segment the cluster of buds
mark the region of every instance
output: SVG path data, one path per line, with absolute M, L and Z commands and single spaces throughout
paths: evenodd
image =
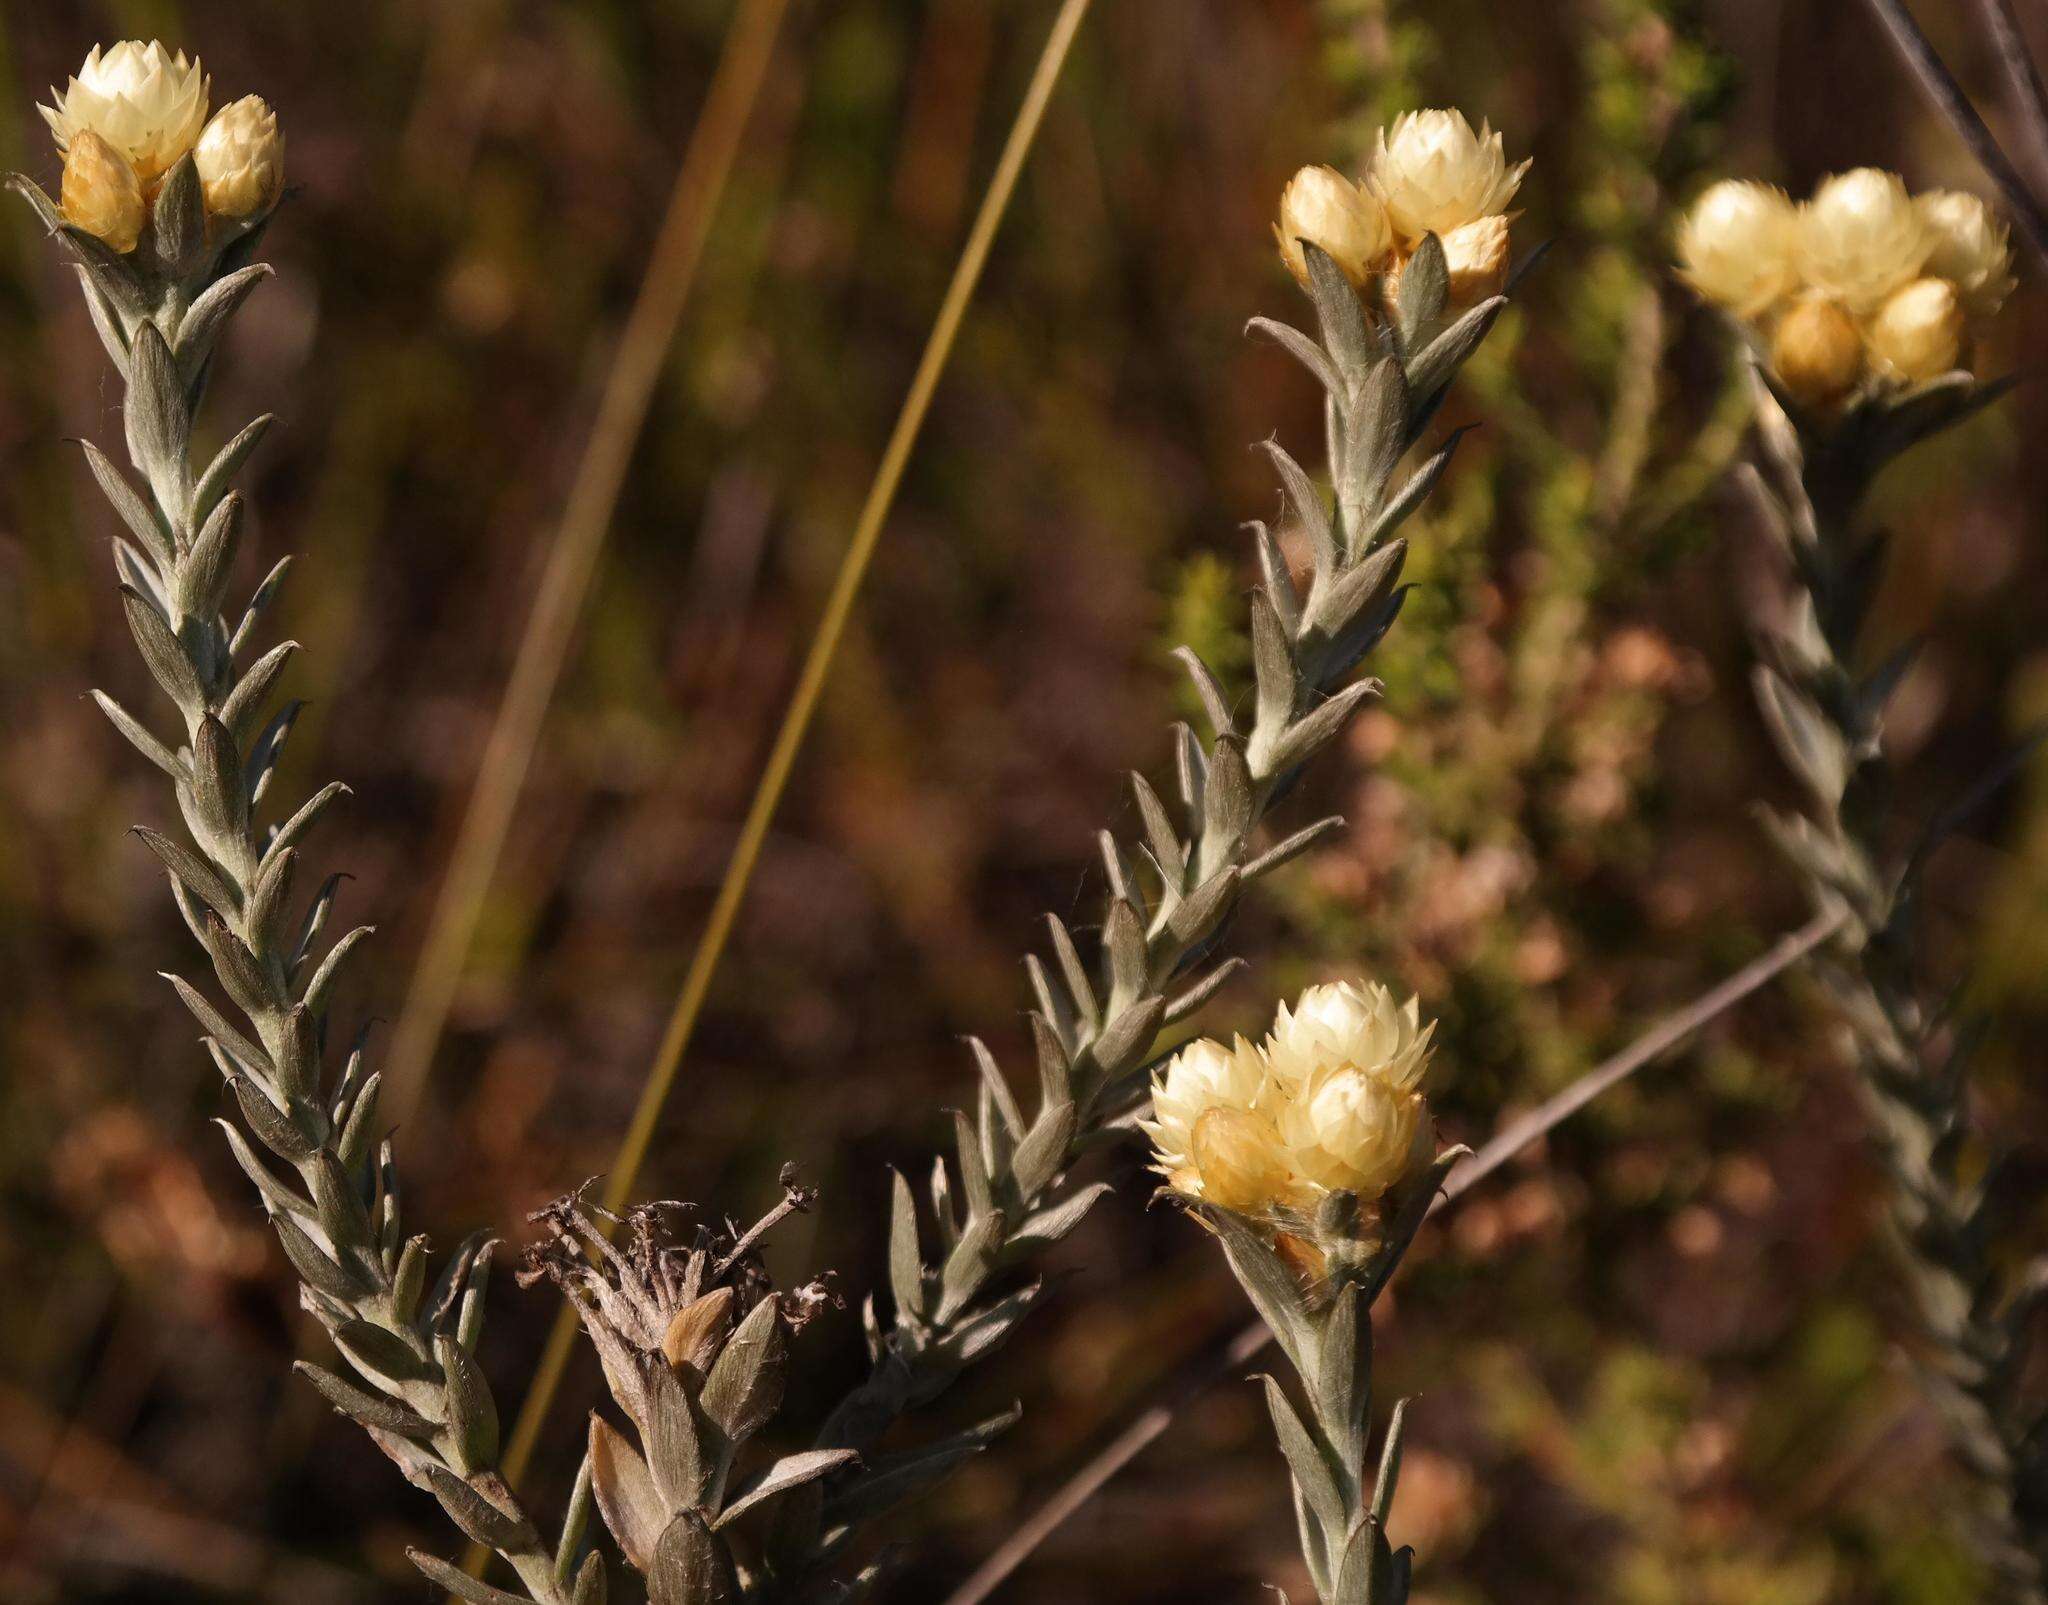
M 208 216 L 240 224 L 263 217 L 276 205 L 283 183 L 283 142 L 274 113 L 260 96 L 245 96 L 208 118 L 210 83 L 198 60 L 165 50 L 161 43 L 128 40 L 103 50 L 96 45 L 63 93 L 52 89 L 53 104 L 39 108 L 65 160 L 59 203 L 63 218 L 122 256 L 137 249 L 168 176 L 189 156 Z
M 1342 1193 L 1369 1205 L 1429 1164 L 1435 1153 L 1434 1130 L 1420 1086 L 1432 1052 L 1433 1024 L 1423 1025 L 1416 999 L 1401 1005 L 1383 985 L 1343 982 L 1308 988 L 1291 1008 L 1284 1003 L 1262 1042 L 1199 1040 L 1179 1051 L 1154 1078 L 1150 1118 L 1140 1122 L 1155 1146 L 1155 1164 L 1173 1194 L 1256 1218 L 1277 1220 L 1313 1214 L 1327 1196 Z
M 1380 132 L 1367 170 L 1357 183 L 1327 165 L 1301 168 L 1283 190 L 1275 232 L 1283 262 L 1305 289 L 1310 281 L 1302 246 L 1305 240 L 1326 252 L 1354 286 L 1364 289 L 1375 278 L 1393 279 L 1425 236 L 1437 235 L 1444 252 L 1451 305 L 1468 306 L 1502 291 L 1510 262 L 1508 207 L 1530 163 L 1508 166 L 1500 137 L 1484 121 L 1477 133 L 1455 108 L 1408 112 Z
M 1717 183 L 1702 195 L 1680 225 L 1678 249 L 1684 277 L 1703 297 L 1723 307 L 1742 323 L 1787 391 L 1810 407 L 1840 406 L 1863 389 L 1894 389 L 1935 380 L 1963 365 L 1970 336 L 1995 314 L 2014 285 L 2008 231 L 1981 198 L 1944 189 L 1912 195 L 1897 174 L 1864 167 L 1828 178 L 1800 205 L 1772 186 L 1737 179 Z

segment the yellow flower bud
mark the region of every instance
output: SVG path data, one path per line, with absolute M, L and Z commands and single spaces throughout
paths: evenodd
M 1378 1066 L 1330 1065 L 1317 1072 L 1302 1094 L 1283 1111 L 1282 1128 L 1295 1171 L 1320 1187 L 1357 1192 L 1363 1201 L 1378 1197 L 1402 1180 L 1431 1142 L 1423 1097 L 1387 1078 Z
M 1504 215 L 1491 215 L 1454 229 L 1441 237 L 1448 278 L 1448 300 L 1453 307 L 1466 307 L 1500 293 L 1505 286 L 1510 260 L 1509 219 Z
M 1908 383 L 1929 381 L 1957 367 L 1965 321 L 1955 286 L 1945 279 L 1929 277 L 1917 280 L 1896 291 L 1881 307 L 1868 328 L 1869 352 L 1880 372 Z
M 283 140 L 273 111 L 261 97 L 250 94 L 224 108 L 206 126 L 193 152 L 208 211 L 220 217 L 243 218 L 266 212 L 276 203 L 283 186 Z
M 1860 316 L 1870 314 L 1893 291 L 1919 275 L 1935 243 L 1933 233 L 1897 175 L 1870 167 L 1827 178 L 1801 212 L 1799 238 L 1801 267 L 1808 285 Z
M 1195 1040 L 1175 1055 L 1153 1081 L 1151 1116 L 1139 1122 L 1155 1146 L 1155 1167 L 1175 1190 L 1196 1195 L 1200 1189 L 1184 1184 L 1197 1176 L 1193 1158 L 1193 1132 L 1204 1113 L 1215 1107 L 1250 1112 L 1260 1096 L 1265 1076 L 1264 1062 L 1256 1049 L 1241 1038 L 1231 1047 L 1210 1039 Z
M 1527 159 L 1511 168 L 1505 162 L 1501 137 L 1484 122 L 1476 135 L 1462 113 L 1454 109 L 1429 109 L 1404 114 L 1388 129 L 1380 130 L 1368 182 L 1385 204 L 1392 227 L 1410 249 L 1428 231 L 1443 235 L 1475 220 L 1504 211 L 1530 165 Z
M 1309 288 L 1310 279 L 1301 241 L 1305 239 L 1328 254 L 1353 285 L 1362 286 L 1367 277 L 1384 266 L 1393 239 L 1384 208 L 1375 196 L 1328 166 L 1305 166 L 1284 187 L 1274 231 L 1283 262 L 1299 283 Z
M 1797 283 L 1798 214 L 1786 194 L 1772 186 L 1741 180 L 1724 180 L 1705 191 L 1684 218 L 1677 237 L 1682 276 L 1702 296 L 1745 318 L 1756 318 L 1792 291 Z
M 1984 320 L 1996 314 L 2015 285 L 2008 228 L 1980 197 L 1966 192 L 1939 189 L 1915 197 L 1916 208 L 1932 232 L 1935 244 L 1926 264 L 1926 273 L 1954 284 L 1965 318 Z
M 1216 1107 L 1205 1111 L 1195 1124 L 1192 1141 L 1194 1167 L 1203 1200 L 1244 1212 L 1257 1211 L 1284 1199 L 1292 1189 L 1293 1174 L 1288 1155 L 1277 1131 L 1267 1118 L 1246 1111 Z
M 160 43 L 128 40 L 103 51 L 96 45 L 62 94 L 52 89 L 54 105 L 38 107 L 60 149 L 68 152 L 80 133 L 91 132 L 103 139 L 131 163 L 141 185 L 150 185 L 191 149 L 206 119 L 209 82 L 199 62 L 166 50 Z
M 1809 296 L 1795 303 L 1779 321 L 1771 344 L 1771 365 L 1783 384 L 1799 399 L 1815 406 L 1836 402 L 1854 386 L 1862 373 L 1864 355 L 1862 341 L 1855 323 L 1841 304 L 1824 296 Z
M 91 130 L 79 130 L 71 140 L 66 154 L 60 194 L 60 208 L 65 218 L 121 254 L 134 250 L 145 219 L 144 199 L 136 172 L 124 156 Z

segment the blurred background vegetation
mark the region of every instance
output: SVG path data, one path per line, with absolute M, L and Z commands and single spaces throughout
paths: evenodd
M 1103 0 L 1086 24 L 963 335 L 642 1188 L 748 1215 L 794 1159 L 829 1202 L 777 1251 L 861 1294 L 878 1279 L 886 1163 L 920 1169 L 967 1084 L 963 1031 L 1021 1052 L 1019 951 L 1040 908 L 1071 910 L 1124 767 L 1159 769 L 1180 697 L 1164 648 L 1215 643 L 1249 583 L 1237 522 L 1272 510 L 1257 437 L 1315 448 L 1313 386 L 1242 323 L 1303 310 L 1269 250 L 1268 210 L 1294 165 L 1356 159 L 1385 115 L 1412 104 L 1459 104 L 1535 159 L 1517 240 L 1555 242 L 1442 420 L 1477 425 L 1416 541 L 1412 606 L 1378 662 L 1389 693 L 1309 788 L 1351 824 L 1238 922 L 1254 971 L 1213 1008 L 1212 1029 L 1256 1028 L 1275 992 L 1360 968 L 1416 990 L 1441 1017 L 1444 1124 L 1469 1138 L 1557 1087 L 1805 916 L 1748 810 L 1789 790 L 1751 714 L 1746 626 L 1764 551 L 1727 479 L 1746 412 L 1721 333 L 1668 275 L 1670 213 L 1713 175 L 1759 174 L 1802 192 L 1828 169 L 1879 162 L 1922 186 L 1983 183 L 1919 103 L 1856 0 L 1578 0 L 1515 8 L 1469 0 Z M 347 778 L 346 912 L 381 924 L 362 1007 L 394 1016 L 602 377 L 729 17 L 728 0 L 449 0 L 369 7 L 43 0 L 0 17 L 0 165 L 55 177 L 33 102 L 98 39 L 156 35 L 204 55 L 220 101 L 256 89 L 279 107 L 298 193 L 269 239 L 279 274 L 243 317 L 216 384 L 214 425 L 277 409 L 253 496 L 267 546 L 303 554 L 282 628 L 305 644 L 292 779 Z M 526 1212 L 609 1163 L 917 350 L 1053 9 L 1023 0 L 798 0 L 746 135 L 424 1103 L 400 1139 L 413 1216 L 446 1243 L 477 1223 L 520 1241 Z M 245 1183 L 207 1127 L 219 1085 L 154 971 L 184 958 L 183 933 L 126 826 L 159 814 L 158 786 L 80 697 L 145 692 L 110 599 L 105 520 L 65 439 L 118 436 L 113 391 L 69 280 L 19 208 L 0 223 L 0 1593 L 10 1601 L 422 1599 L 403 1545 L 449 1546 L 437 1513 L 285 1370 L 304 1327 Z M 1419 1392 L 1396 1519 L 1432 1604 L 1961 1602 L 1976 1586 L 1939 1430 L 1914 1388 L 1858 1110 L 1816 997 L 1794 980 L 1601 1104 L 1432 1229 L 1382 1313 L 1380 1399 Z M 2044 396 L 2027 385 L 1990 415 L 1895 469 L 1879 498 L 1900 539 L 1876 644 L 1930 637 L 1892 727 L 1910 807 L 1931 810 L 2047 709 Z M 1244 1312 L 1217 1256 L 1117 1155 L 1118 1193 L 1064 1249 L 1065 1290 L 1026 1338 L 950 1402 L 960 1422 L 1018 1396 L 1028 1414 L 1003 1446 L 905 1519 L 922 1555 L 894 1597 L 935 1601 L 1154 1385 Z M 1304 1596 L 1277 1455 L 1251 1388 L 1214 1389 L 1007 1585 L 1012 1602 L 1255 1600 L 1264 1581 Z M 2048 1137 L 2048 815 L 2039 768 L 1944 856 L 1930 890 L 1939 961 L 1996 1020 L 1979 1114 L 2011 1140 Z M 503 1399 L 517 1399 L 554 1305 L 504 1287 L 484 1352 Z M 852 1312 L 807 1332 L 795 1422 L 854 1375 Z M 2048 324 L 2027 263 L 1985 369 L 2037 368 Z M 558 1495 L 598 1384 L 579 1360 L 531 1481 Z M 1999 121 L 1967 6 L 1923 18 Z M 2039 1242 L 2039 1165 L 2011 1179 L 2014 1232 Z

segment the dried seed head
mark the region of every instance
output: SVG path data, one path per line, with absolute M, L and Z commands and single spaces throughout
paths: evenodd
M 210 84 L 198 60 L 167 51 L 161 43 L 126 40 L 104 51 L 96 45 L 62 94 L 52 89 L 54 105 L 38 107 L 61 150 L 67 152 L 82 131 L 95 133 L 132 163 L 139 181 L 146 188 L 191 150 L 206 120 Z
M 1914 281 L 1892 294 L 1868 326 L 1868 347 L 1873 363 L 1886 376 L 1911 383 L 1928 381 L 1956 368 L 1964 332 L 1964 318 L 1956 287 L 1944 278 L 1927 277 Z
M 1379 133 L 1367 183 L 1385 204 L 1393 229 L 1410 250 L 1428 232 L 1443 236 L 1464 225 L 1505 210 L 1530 165 L 1527 159 L 1511 168 L 1505 162 L 1501 137 L 1484 122 L 1476 135 L 1460 110 L 1432 109 L 1407 113 Z
M 130 162 L 92 130 L 81 130 L 72 138 L 66 154 L 60 196 L 61 211 L 68 221 L 98 238 L 116 252 L 127 253 L 136 247 L 145 218 L 145 206 L 140 183 Z
M 1809 295 L 1796 302 L 1780 319 L 1771 343 L 1771 365 L 1791 394 L 1812 405 L 1827 405 L 1845 396 L 1861 376 L 1864 359 L 1863 344 L 1853 318 L 1840 303 L 1823 295 Z
M 1677 237 L 1682 276 L 1702 296 L 1745 318 L 1757 318 L 1790 294 L 1798 282 L 1798 213 L 1784 192 L 1772 186 L 1741 180 L 1724 180 L 1705 190 L 1684 218 Z
M 1935 235 L 1897 174 L 1863 167 L 1825 180 L 1801 210 L 1799 224 L 1799 262 L 1806 284 L 1861 316 L 1874 311 L 1892 292 L 1919 275 L 1935 244 Z
M 262 214 L 275 205 L 283 186 L 283 141 L 274 112 L 261 97 L 250 94 L 222 109 L 204 128 L 193 154 L 208 211 L 218 216 L 238 219 Z
M 1983 320 L 1995 316 L 2014 287 L 2009 229 L 1980 197 L 1963 191 L 1935 190 L 1916 196 L 1914 205 L 1933 235 L 1934 245 L 1926 263 L 1927 274 L 1953 283 L 1965 318 Z
M 1393 240 L 1385 208 L 1374 194 L 1327 166 L 1304 166 L 1293 176 L 1283 190 L 1274 231 L 1284 265 L 1305 289 L 1311 282 L 1301 243 L 1305 239 L 1328 254 L 1354 286 L 1362 286 L 1370 275 L 1385 266 Z

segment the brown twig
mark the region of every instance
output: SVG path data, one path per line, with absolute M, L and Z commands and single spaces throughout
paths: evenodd
M 1806 956 L 1836 932 L 1843 915 L 1820 914 L 1686 1006 L 1665 1017 L 1659 1024 L 1547 1101 L 1507 1125 L 1449 1174 L 1431 1213 L 1439 1212 L 1604 1092 L 1665 1053 Z M 1270 1329 L 1256 1320 L 1195 1358 L 1158 1391 L 1161 1395 L 1070 1477 L 945 1601 L 945 1605 L 980 1605 L 1072 1514 L 1167 1430 L 1180 1409 L 1247 1363 L 1271 1341 Z
M 1900 0 L 1866 0 L 1929 103 L 1949 124 L 1999 190 L 2039 264 L 2048 269 L 2048 216 L 1936 51 Z

